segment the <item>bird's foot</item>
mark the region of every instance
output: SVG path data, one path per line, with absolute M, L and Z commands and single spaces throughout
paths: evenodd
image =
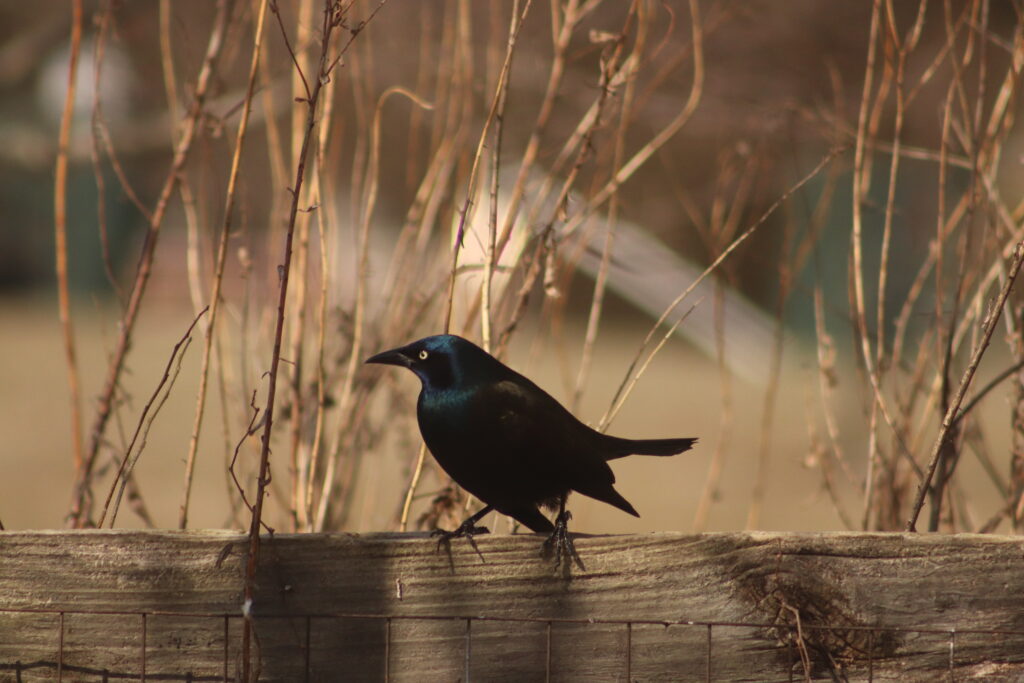
M 475 519 L 469 518 L 456 529 L 452 531 L 448 531 L 440 529 L 435 529 L 430 535 L 439 537 L 437 549 L 439 553 L 442 546 L 450 551 L 450 543 L 453 538 L 465 537 L 471 546 L 483 562 L 483 557 L 474 539 L 474 535 L 486 534 L 490 533 L 488 528 L 483 526 L 475 526 Z
M 575 562 L 579 569 L 585 571 L 585 567 L 568 532 L 568 522 L 573 515 L 567 510 L 560 513 L 556 518 L 554 530 L 544 543 L 542 549 L 542 556 L 547 557 L 555 556 L 555 567 L 562 567 L 563 557 L 571 563 Z

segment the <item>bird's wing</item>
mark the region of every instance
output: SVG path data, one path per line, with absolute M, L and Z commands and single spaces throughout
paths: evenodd
M 555 399 L 527 379 L 517 377 L 490 384 L 479 396 L 480 410 L 490 412 L 490 419 L 484 419 L 487 429 L 494 429 L 494 441 L 502 444 L 501 449 L 510 453 L 525 466 L 569 482 L 614 483 L 614 477 L 601 452 L 601 435 L 578 420 Z

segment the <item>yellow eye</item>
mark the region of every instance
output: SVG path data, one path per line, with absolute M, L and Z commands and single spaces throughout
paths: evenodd
M 427 350 L 421 350 L 418 355 L 419 359 L 421 360 L 425 360 L 428 358 L 429 354 Z

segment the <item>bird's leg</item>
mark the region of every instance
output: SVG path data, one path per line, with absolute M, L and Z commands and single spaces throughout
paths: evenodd
M 574 561 L 581 570 L 585 571 L 585 567 L 579 555 L 569 534 L 567 524 L 572 517 L 571 512 L 565 509 L 567 494 L 559 498 L 559 512 L 555 521 L 555 527 L 551 534 L 545 541 L 543 545 L 542 556 L 549 557 L 554 551 L 556 567 L 561 567 L 564 553 L 570 561 Z
M 440 529 L 435 529 L 431 535 L 439 537 L 438 544 L 438 551 L 442 545 L 448 546 L 452 538 L 465 537 L 476 552 L 483 559 L 474 539 L 473 536 L 479 534 L 485 534 L 489 533 L 489 528 L 481 526 L 475 526 L 477 522 L 493 510 L 493 506 L 487 505 L 464 521 L 458 528 L 453 531 L 448 531 Z

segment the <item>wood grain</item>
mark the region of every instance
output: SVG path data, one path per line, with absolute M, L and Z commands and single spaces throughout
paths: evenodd
M 480 558 L 465 541 L 452 542 L 450 557 L 422 534 L 277 534 L 265 541 L 253 613 L 259 644 L 262 681 L 433 681 L 708 680 L 727 681 L 844 680 L 1019 680 L 1024 677 L 1024 538 L 972 535 L 759 533 L 755 532 L 577 537 L 587 571 L 560 572 L 538 554 L 542 539 L 533 535 L 479 537 Z M 147 680 L 200 681 L 236 680 L 238 661 L 245 537 L 231 532 L 94 531 L 0 532 L 0 680 L 55 680 L 59 665 L 65 681 L 141 680 L 144 666 Z

